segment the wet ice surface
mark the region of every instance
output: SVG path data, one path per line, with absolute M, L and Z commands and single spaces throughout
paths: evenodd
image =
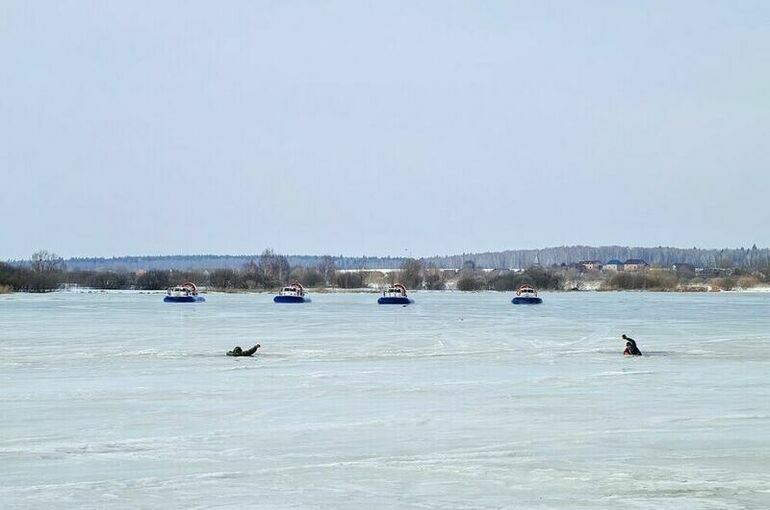
M 209 294 L 203 304 L 164 304 L 161 294 L 115 293 L 0 296 L 0 499 L 4 508 L 191 508 L 260 506 L 267 508 L 601 508 L 729 509 L 770 508 L 770 294 L 543 293 L 541 306 L 513 306 L 508 293 L 414 293 L 415 306 L 378 306 L 373 294 L 316 294 L 311 305 L 275 305 L 268 294 L 235 295 Z M 621 332 L 636 338 L 645 357 L 622 358 Z M 224 353 L 237 344 L 247 348 L 258 342 L 264 346 L 254 358 L 227 358 Z

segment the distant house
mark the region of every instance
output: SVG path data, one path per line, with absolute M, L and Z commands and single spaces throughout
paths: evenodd
M 603 265 L 603 269 L 606 271 L 623 271 L 624 265 L 622 261 L 616 259 L 612 259 Z
M 584 271 L 597 271 L 601 269 L 602 265 L 600 261 L 590 260 L 585 260 L 577 263 L 577 269 Z
M 623 263 L 624 269 L 622 270 L 629 271 L 636 271 L 641 270 L 647 268 L 649 264 L 647 264 L 644 260 L 640 259 L 628 259 Z

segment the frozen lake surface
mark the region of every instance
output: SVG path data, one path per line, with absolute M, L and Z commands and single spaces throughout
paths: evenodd
M 377 306 L 375 294 L 313 294 L 311 305 L 276 305 L 269 294 L 209 294 L 203 304 L 164 304 L 161 294 L 124 293 L 0 295 L 0 499 L 2 508 L 343 508 L 728 509 L 770 509 L 770 294 L 542 293 L 543 306 L 511 306 L 511 293 L 413 293 L 415 306 Z M 645 357 L 624 359 L 622 333 L 637 339 Z M 254 358 L 230 358 L 223 354 L 237 344 L 247 349 L 257 342 L 263 346 Z

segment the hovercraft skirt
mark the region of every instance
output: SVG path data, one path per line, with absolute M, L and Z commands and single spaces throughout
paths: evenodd
M 511 300 L 513 304 L 540 304 L 542 303 L 542 299 L 538 297 L 515 297 Z
M 305 303 L 312 302 L 310 298 L 299 296 L 282 295 L 278 295 L 273 298 L 275 303 Z
M 414 302 L 413 300 L 406 297 L 397 297 L 383 296 L 378 299 L 378 304 L 384 304 L 405 305 L 410 304 Z
M 165 296 L 163 301 L 169 303 L 188 303 L 205 302 L 205 298 L 201 296 Z

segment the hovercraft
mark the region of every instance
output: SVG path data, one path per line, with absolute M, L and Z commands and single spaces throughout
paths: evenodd
M 304 288 L 297 280 L 290 285 L 282 288 L 278 295 L 274 296 L 274 303 L 306 303 L 311 302 L 311 299 L 305 296 Z
M 516 296 L 512 300 L 512 304 L 542 304 L 542 299 L 537 296 L 537 292 L 532 286 L 528 284 L 524 284 L 519 287 L 516 292 Z
M 165 297 L 164 298 L 164 302 L 173 303 L 187 303 L 204 302 L 205 298 L 198 295 L 198 290 L 196 285 L 191 282 L 186 282 L 182 284 L 168 289 Z
M 407 296 L 407 289 L 402 283 L 397 283 L 384 291 L 382 296 L 378 298 L 378 304 L 388 304 L 405 305 L 413 303 L 415 302 Z

